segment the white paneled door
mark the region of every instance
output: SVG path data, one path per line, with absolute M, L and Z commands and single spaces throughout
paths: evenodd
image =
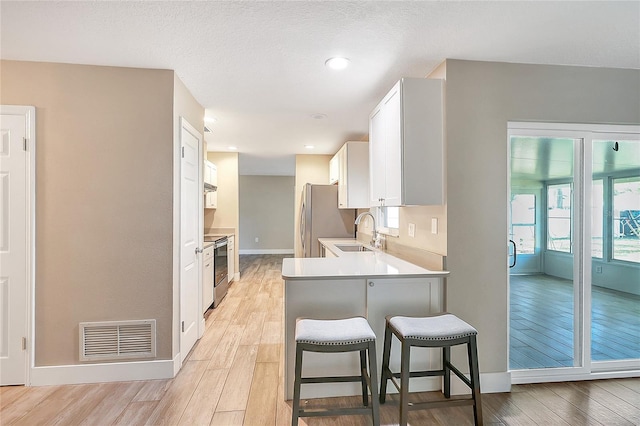
M 200 176 L 202 162 L 200 156 L 202 141 L 202 136 L 185 120 L 181 118 L 181 221 L 180 288 L 180 297 L 181 337 L 180 350 L 183 361 L 199 337 L 198 325 L 201 317 L 200 302 L 201 287 L 200 266 L 201 235 L 200 216 L 202 209 L 200 202 L 200 196 L 202 192 Z
M 28 301 L 31 263 L 31 207 L 32 203 L 31 154 L 34 147 L 33 135 L 34 131 L 35 107 L 2 106 L 0 122 L 0 304 L 0 385 L 26 384 L 27 374 Z

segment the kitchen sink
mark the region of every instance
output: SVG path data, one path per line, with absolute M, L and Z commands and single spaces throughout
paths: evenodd
M 350 244 L 348 245 L 336 245 L 337 248 L 342 251 L 347 252 L 367 252 L 372 251 L 374 250 L 362 245 Z

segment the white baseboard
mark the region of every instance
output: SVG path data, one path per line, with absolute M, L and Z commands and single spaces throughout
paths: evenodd
M 587 373 L 573 374 L 543 375 L 532 373 L 526 374 L 526 372 L 514 372 L 512 382 L 514 384 L 542 383 L 551 382 L 558 382 L 579 381 L 622 378 L 635 378 L 640 377 L 640 370 L 628 370 L 626 371 L 603 371 Z
M 482 393 L 497 393 L 510 392 L 511 388 L 511 372 L 500 372 L 496 373 L 480 373 L 480 387 Z M 461 395 L 470 394 L 470 390 L 468 386 L 461 381 L 455 374 L 451 373 L 451 395 Z
M 294 254 L 294 250 L 292 249 L 243 249 L 239 250 L 239 255 L 254 254 Z
M 94 364 L 53 366 L 33 367 L 30 372 L 30 386 L 58 385 L 111 382 L 144 380 L 167 379 L 174 378 L 180 368 L 180 354 L 172 360 L 160 360 Z
M 301 399 L 324 398 L 328 397 L 349 396 L 353 396 L 362 395 L 362 388 L 360 383 L 320 383 L 301 387 Z M 436 391 L 441 389 L 441 384 L 439 378 L 416 378 L 411 380 L 410 391 L 415 392 Z M 394 394 L 398 392 L 391 382 L 389 381 L 387 388 L 387 394 Z M 294 395 L 289 395 L 289 400 Z

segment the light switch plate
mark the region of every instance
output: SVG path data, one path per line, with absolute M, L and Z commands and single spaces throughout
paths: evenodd
M 415 237 L 415 224 L 413 223 L 409 223 L 408 226 L 408 236 L 411 237 Z
M 431 233 L 435 235 L 438 233 L 438 219 L 436 218 L 432 218 L 431 223 Z

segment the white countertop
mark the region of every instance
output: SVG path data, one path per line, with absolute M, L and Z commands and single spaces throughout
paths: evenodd
M 378 250 L 365 252 L 345 252 L 334 246 L 338 244 L 360 244 L 356 239 L 318 239 L 324 246 L 339 257 L 317 258 L 283 258 L 282 275 L 283 279 L 298 279 L 355 278 L 387 278 L 396 276 L 405 278 L 418 277 L 444 277 L 448 275 L 449 271 L 433 271 L 420 267 Z

